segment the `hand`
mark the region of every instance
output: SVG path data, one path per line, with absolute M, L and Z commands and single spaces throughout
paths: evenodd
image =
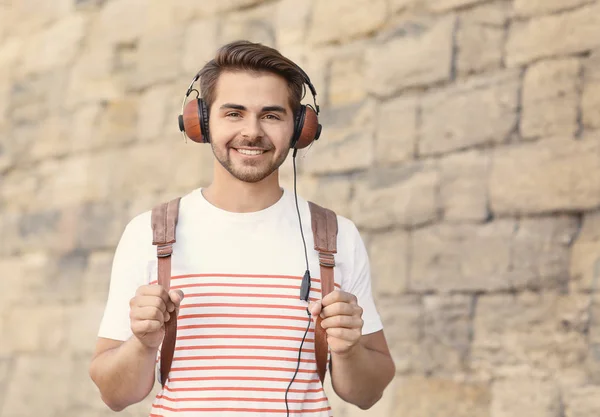
M 138 288 L 135 295 L 130 301 L 130 314 L 131 328 L 134 335 L 142 344 L 150 348 L 157 348 L 162 342 L 164 337 L 165 331 L 164 323 L 170 320 L 171 314 L 178 314 L 180 304 L 184 297 L 182 290 L 172 290 L 168 293 L 162 286 L 156 285 L 145 285 Z
M 350 355 L 354 350 L 358 344 L 362 335 L 362 329 L 364 322 L 362 318 L 363 309 L 358 304 L 356 296 L 346 292 L 336 290 L 328 294 L 322 300 L 309 304 L 309 310 L 313 317 L 320 315 L 323 319 L 321 323 L 322 327 L 326 330 L 328 343 L 332 353 L 343 356 Z

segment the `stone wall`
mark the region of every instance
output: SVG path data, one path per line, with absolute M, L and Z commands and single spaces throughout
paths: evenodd
M 332 397 L 336 417 L 373 416 L 416 417 L 597 417 L 600 412 L 600 297 L 593 297 L 600 266 L 600 1 L 590 0 L 230 0 L 208 1 L 176 0 L 4 0 L 0 4 L 0 268 L 4 290 L 0 291 L 0 416 L 101 417 L 112 415 L 100 400 L 86 373 L 105 299 L 113 250 L 128 219 L 156 203 L 210 182 L 211 150 L 181 139 L 176 122 L 183 94 L 194 74 L 221 44 L 241 37 L 275 46 L 306 68 L 319 92 L 324 132 L 321 140 L 300 156 L 299 188 L 303 195 L 354 219 L 371 252 L 374 288 L 399 373 L 376 408 L 365 413 Z M 122 412 L 124 416 L 146 416 L 149 401 Z M 291 187 L 291 167 L 287 163 L 281 180 Z

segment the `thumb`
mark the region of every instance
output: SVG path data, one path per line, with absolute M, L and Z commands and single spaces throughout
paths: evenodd
M 316 317 L 321 313 L 322 307 L 321 301 L 320 300 L 318 301 L 309 303 L 309 305 L 308 307 L 312 317 Z
M 183 291 L 179 290 L 171 290 L 169 293 L 170 300 L 175 304 L 176 308 L 180 307 L 181 302 L 184 298 L 184 294 Z

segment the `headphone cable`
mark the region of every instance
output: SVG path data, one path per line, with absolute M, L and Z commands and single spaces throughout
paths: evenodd
M 297 175 L 296 172 L 296 162 L 297 148 L 294 148 L 293 157 L 294 192 L 296 208 L 297 211 L 301 234 L 304 248 L 306 264 L 306 271 L 303 277 L 301 287 L 301 294 L 300 298 L 308 302 L 310 290 L 310 277 L 309 266 L 306 243 L 303 231 L 300 212 L 298 204 L 296 180 Z M 287 416 L 289 417 L 288 393 L 297 375 L 301 361 L 301 357 L 302 349 L 305 339 L 310 328 L 311 320 L 311 315 L 307 305 L 308 322 L 307 327 L 301 342 L 298 354 L 298 359 L 295 372 L 286 390 L 285 396 L 285 400 Z

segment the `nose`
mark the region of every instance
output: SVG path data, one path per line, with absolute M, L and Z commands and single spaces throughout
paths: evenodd
M 246 138 L 253 139 L 259 138 L 263 137 L 264 133 L 259 119 L 254 117 L 248 117 L 244 119 L 244 124 L 242 127 L 241 135 Z

